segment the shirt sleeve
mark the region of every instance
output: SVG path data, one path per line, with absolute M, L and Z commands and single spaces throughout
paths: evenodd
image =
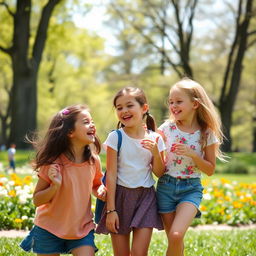
M 45 166 L 40 167 L 38 174 L 38 177 L 42 178 L 44 180 L 50 184 L 52 183 L 52 182 L 49 177 L 48 175 L 48 171 L 50 167 L 49 165 Z
M 102 183 L 102 178 L 103 176 L 101 164 L 99 156 L 97 156 L 97 158 L 95 160 L 95 169 L 96 169 L 94 178 L 93 183 L 93 187 L 97 187 L 101 185 Z
M 167 149 L 166 148 L 166 147 L 163 139 L 161 135 L 158 134 L 157 139 L 156 137 L 159 152 L 161 152 Z
M 118 136 L 117 132 L 112 131 L 111 134 L 110 132 L 106 140 L 103 144 L 104 149 L 106 150 L 108 146 L 109 147 L 110 147 L 116 151 L 117 151 L 118 137 Z
M 205 146 L 209 146 L 213 144 L 219 143 L 219 141 L 215 134 L 214 134 L 212 130 L 208 129 L 206 132 L 207 140 L 207 145 Z

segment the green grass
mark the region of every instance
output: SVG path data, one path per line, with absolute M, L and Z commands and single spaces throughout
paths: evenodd
M 205 231 L 189 230 L 186 235 L 185 240 L 185 255 L 189 256 L 251 256 L 256 255 L 256 230 L 241 230 L 237 229 L 230 231 Z M 25 253 L 19 248 L 19 244 L 22 238 L 0 238 L 0 256 L 24 256 L 35 255 L 32 253 Z M 149 256 L 163 256 L 167 246 L 167 241 L 164 232 L 155 232 L 152 238 L 149 251 Z M 100 251 L 95 255 L 100 256 L 109 256 L 113 255 L 109 236 L 101 235 L 96 235 L 95 242 Z
M 29 162 L 30 162 L 33 154 L 33 151 L 29 150 L 17 150 L 15 155 L 15 159 L 16 165 L 17 167 L 21 167 L 25 165 Z M 0 151 L 0 161 L 6 168 L 8 165 L 8 155 L 7 151 Z

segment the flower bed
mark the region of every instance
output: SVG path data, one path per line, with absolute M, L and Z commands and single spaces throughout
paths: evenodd
M 193 225 L 200 224 L 226 224 L 230 225 L 251 224 L 256 223 L 256 212 L 255 208 L 256 204 L 256 183 L 250 184 L 231 182 L 226 179 L 221 179 L 219 180 L 213 180 L 211 183 L 207 182 L 203 182 L 204 189 L 203 200 L 200 209 L 202 213 L 202 216 L 200 220 L 195 220 Z
M 255 209 L 256 203 L 256 183 L 250 184 L 231 182 L 225 179 L 218 180 L 214 180 L 211 182 L 202 182 L 205 188 L 204 191 L 203 200 L 200 209 L 202 213 L 202 218 L 194 220 L 193 225 L 204 224 L 226 224 L 230 225 L 251 224 L 256 223 L 256 213 Z M 14 174 L 12 174 L 8 180 L 4 175 L 0 176 L 0 229 L 30 229 L 32 226 L 35 212 L 35 208 L 32 201 L 32 196 L 34 185 L 32 181 L 32 177 L 28 176 L 21 178 Z M 94 209 L 94 204 L 91 208 Z
M 21 178 L 14 174 L 12 174 L 10 180 L 3 176 L 0 176 L 0 229 L 6 229 L 4 230 L 13 229 L 29 229 L 32 227 L 34 218 L 35 208 L 32 201 L 32 194 L 34 185 L 33 185 L 31 176 L 27 176 L 23 178 Z

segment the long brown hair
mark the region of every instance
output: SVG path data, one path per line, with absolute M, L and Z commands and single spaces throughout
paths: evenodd
M 42 166 L 51 164 L 63 153 L 69 154 L 74 159 L 74 155 L 72 151 L 71 143 L 68 136 L 69 133 L 74 130 L 78 114 L 85 110 L 90 111 L 86 105 L 78 104 L 67 107 L 59 112 L 53 117 L 48 129 L 45 135 L 42 140 L 33 139 L 28 141 L 36 148 L 36 155 L 35 159 L 34 168 L 36 170 Z M 101 149 L 99 138 L 96 136 L 94 144 L 86 145 L 84 149 L 84 161 L 95 162 L 95 154 L 99 154 Z
M 219 115 L 214 106 L 211 100 L 204 89 L 200 84 L 195 81 L 185 77 L 181 80 L 174 84 L 170 90 L 170 93 L 173 88 L 180 88 L 190 97 L 191 101 L 196 101 L 200 104 L 196 111 L 197 115 L 197 120 L 200 126 L 201 130 L 201 141 L 202 149 L 206 146 L 206 131 L 210 128 L 218 139 L 219 145 L 223 143 L 224 136 L 221 127 L 221 121 Z M 218 145 L 216 155 L 220 160 L 225 160 L 225 156 L 221 151 Z M 174 118 L 171 113 L 170 118 L 173 122 Z
M 132 95 L 142 108 L 145 104 L 148 104 L 147 101 L 144 91 L 142 89 L 134 87 L 126 87 L 118 91 L 113 100 L 113 104 L 116 109 L 116 102 L 119 97 L 126 95 Z M 143 116 L 144 119 L 146 116 L 146 124 L 148 129 L 154 131 L 156 131 L 156 124 L 153 116 L 147 111 Z M 119 121 L 117 125 L 117 128 L 124 127 L 124 125 Z

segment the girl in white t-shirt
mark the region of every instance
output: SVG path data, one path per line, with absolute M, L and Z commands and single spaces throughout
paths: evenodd
M 149 113 L 149 107 L 144 93 L 140 88 L 126 87 L 118 92 L 114 99 L 114 104 L 119 122 L 118 126 L 122 135 L 122 142 L 119 154 L 117 152 L 118 136 L 116 132 L 111 132 L 104 144 L 107 149 L 107 176 L 106 180 L 107 192 L 107 203 L 101 219 L 96 230 L 97 233 L 111 234 L 114 256 L 147 255 L 149 245 L 153 228 L 163 229 L 161 218 L 157 211 L 156 197 L 154 186 L 155 181 L 152 176 L 152 172 L 159 177 L 163 175 L 165 167 L 163 160 L 164 143 L 160 135 L 155 132 L 155 123 L 153 118 Z M 133 232 L 133 239 L 130 247 L 130 233 Z M 146 127 L 143 119 L 146 119 Z
M 173 255 L 178 256 L 184 255 L 184 251 L 183 238 L 194 217 L 200 215 L 199 207 L 202 197 L 203 188 L 200 179 L 202 172 L 210 176 L 214 173 L 216 156 L 221 158 L 221 153 L 219 147 L 223 139 L 223 137 L 220 126 L 220 120 L 212 103 L 202 86 L 192 80 L 185 78 L 178 82 L 171 88 L 168 99 L 170 115 L 170 119 L 162 124 L 159 128 L 166 145 L 166 173 L 158 180 L 157 189 L 157 193 L 158 209 L 161 215 L 168 240 L 167 256 Z

